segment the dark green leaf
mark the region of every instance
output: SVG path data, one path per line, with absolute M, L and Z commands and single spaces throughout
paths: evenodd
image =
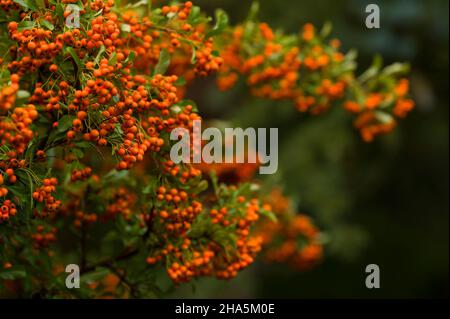
M 73 154 L 78 158 L 83 158 L 84 154 L 83 151 L 77 148 L 72 148 L 71 150 L 72 154 Z
M 48 21 L 44 19 L 43 19 L 40 21 L 42 25 L 46 27 L 48 29 L 52 31 L 54 28 L 53 24 Z
M 104 45 L 103 44 L 100 48 L 98 53 L 94 61 L 94 64 L 98 64 L 102 56 L 105 51 L 106 50 Z
M 33 10 L 37 10 L 37 8 L 36 3 L 32 0 L 14 0 L 14 2 L 18 4 L 24 8 L 26 9 Z
M 64 115 L 58 122 L 58 132 L 64 132 L 71 128 L 73 120 L 76 117 L 69 115 Z
M 44 0 L 35 0 L 36 4 L 38 8 L 44 8 L 46 7 L 45 2 Z
M 18 29 L 20 30 L 31 29 L 35 27 L 36 26 L 36 22 L 34 21 L 23 21 L 18 24 Z
M 179 76 L 177 80 L 174 83 L 175 86 L 184 86 L 186 83 L 186 81 L 184 77 L 180 76 Z
M 192 7 L 192 8 L 188 18 L 188 23 L 192 25 L 194 25 L 198 24 L 198 23 L 201 18 L 201 11 L 199 7 L 197 6 L 196 6 Z
M 22 270 L 8 270 L 0 272 L 0 278 L 4 280 L 13 280 L 26 277 L 26 272 Z
M 215 13 L 216 24 L 215 25 L 213 29 L 206 34 L 205 38 L 209 38 L 218 34 L 222 33 L 224 29 L 228 26 L 229 20 L 228 16 L 223 10 L 219 9 L 217 9 Z
M 153 74 L 155 75 L 158 74 L 165 74 L 170 64 L 170 53 L 165 49 L 163 49 L 160 53 L 159 60 L 156 66 L 155 67 Z
M 84 283 L 88 283 L 100 280 L 110 273 L 110 271 L 106 268 L 98 268 L 95 271 L 91 272 L 90 272 L 81 276 L 81 282 Z
M 157 179 L 155 178 L 153 178 L 146 186 L 143 190 L 142 192 L 145 194 L 154 194 L 156 191 Z
M 67 47 L 66 49 L 67 51 L 72 57 L 77 65 L 79 70 L 81 70 L 83 67 L 83 65 L 80 59 L 73 48 L 71 47 Z
M 110 57 L 108 63 L 111 66 L 113 66 L 117 64 L 117 56 L 116 52 L 113 52 Z

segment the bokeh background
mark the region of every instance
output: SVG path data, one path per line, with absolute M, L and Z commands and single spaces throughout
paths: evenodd
M 279 173 L 269 177 L 268 183 L 281 183 L 286 193 L 294 199 L 299 211 L 311 215 L 329 239 L 323 264 L 305 273 L 298 272 L 285 265 L 266 264 L 261 260 L 230 282 L 222 282 L 212 279 L 203 279 L 192 285 L 184 285 L 169 297 L 272 298 L 437 298 L 448 297 L 449 249 L 449 170 L 448 70 L 449 4 L 448 0 L 379 0 L 375 1 L 347 0 L 303 0 L 299 1 L 265 0 L 260 3 L 260 20 L 267 22 L 275 29 L 281 28 L 295 34 L 304 23 L 311 22 L 320 27 L 328 20 L 333 24 L 333 36 L 342 40 L 344 50 L 358 48 L 360 72 L 368 67 L 375 52 L 381 53 L 386 63 L 409 61 L 411 65 L 412 93 L 418 107 L 402 122 L 393 134 L 380 138 L 370 144 L 363 143 L 351 126 L 351 117 L 338 108 L 316 118 L 298 113 L 291 104 L 251 98 L 243 82 L 225 95 L 215 88 L 213 79 L 196 82 L 189 92 L 190 97 L 196 101 L 204 118 L 225 120 L 235 126 L 250 127 L 278 127 L 280 136 Z M 213 15 L 215 8 L 222 8 L 229 13 L 232 23 L 243 21 L 252 2 L 243 0 L 197 0 L 196 3 Z M 370 3 L 377 3 L 381 9 L 381 29 L 365 29 L 365 7 Z M 381 271 L 381 288 L 370 290 L 365 287 L 365 266 L 372 263 L 379 264 Z

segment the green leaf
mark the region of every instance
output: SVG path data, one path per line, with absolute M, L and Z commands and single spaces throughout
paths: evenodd
M 74 144 L 79 148 L 90 148 L 92 146 L 90 142 L 86 141 L 79 141 L 75 143 Z
M 125 24 L 125 23 L 121 25 L 121 29 L 123 32 L 127 32 L 127 33 L 131 32 L 131 26 L 129 24 Z
M 189 105 L 192 106 L 192 111 L 194 112 L 198 112 L 198 107 L 194 100 L 184 99 L 174 105 L 177 106 L 184 108 Z
M 108 65 L 113 66 L 117 64 L 117 56 L 116 52 L 113 52 L 111 56 L 109 58 Z
M 191 60 L 191 64 L 195 64 L 197 59 L 196 58 L 196 47 L 194 46 L 192 46 L 192 51 Z
M 184 77 L 180 76 L 179 76 L 177 80 L 174 83 L 175 86 L 182 86 L 186 85 L 186 81 Z
M 153 178 L 146 186 L 143 190 L 143 194 L 155 194 L 156 190 L 157 183 L 157 179 L 155 178 Z
M 0 278 L 4 280 L 13 280 L 26 277 L 26 272 L 22 270 L 5 270 L 7 271 L 0 272 Z
M 100 48 L 98 53 L 94 61 L 94 63 L 96 66 L 99 62 L 103 54 L 106 50 L 105 46 L 103 44 Z
M 83 65 L 80 59 L 73 48 L 71 47 L 67 47 L 66 49 L 67 51 L 72 57 L 77 65 L 79 70 L 81 70 L 83 67 Z
M 321 38 L 325 38 L 329 36 L 332 30 L 332 23 L 330 22 L 326 22 L 322 28 L 320 32 L 320 35 L 323 37 Z
M 358 79 L 361 82 L 365 82 L 373 78 L 378 75 L 383 63 L 383 60 L 381 56 L 380 55 L 376 55 L 373 60 L 371 67 L 362 74 Z
M 15 0 L 13 1 L 26 9 L 31 10 L 32 10 L 36 11 L 37 9 L 36 3 L 32 0 Z
M 135 60 L 136 56 L 135 52 L 133 51 L 131 51 L 126 59 L 125 58 L 124 64 L 133 62 Z
M 27 9 L 30 9 L 27 4 L 26 4 L 24 0 L 14 0 L 14 2 Z
M 18 29 L 21 30 L 31 29 L 35 27 L 36 26 L 36 22 L 34 21 L 23 21 L 18 24 Z
M 19 90 L 17 93 L 17 99 L 24 99 L 24 100 L 29 98 L 30 97 L 30 93 L 28 91 L 24 90 Z
M 190 13 L 188 17 L 188 23 L 192 25 L 197 25 L 201 18 L 201 11 L 199 7 L 198 6 L 194 6 L 193 8 L 192 6 Z
M 70 115 L 64 115 L 58 122 L 58 127 L 57 131 L 60 132 L 64 132 L 70 129 L 72 126 L 73 119 L 75 119 L 75 117 Z
M 345 56 L 345 60 L 355 60 L 357 58 L 358 54 L 358 52 L 356 50 L 352 49 L 350 50 L 349 50 L 347 54 Z
M 97 268 L 95 271 L 85 274 L 81 276 L 81 282 L 84 283 L 88 283 L 100 280 L 110 273 L 110 271 L 106 268 Z
M 53 24 L 48 21 L 44 19 L 43 19 L 39 22 L 48 29 L 52 31 L 54 28 Z
M 170 53 L 165 49 L 163 49 L 160 53 L 159 60 L 154 70 L 153 75 L 160 74 L 165 74 L 170 64 Z
M 247 18 L 248 21 L 254 21 L 256 20 L 259 13 L 260 6 L 258 1 L 253 1 Z
M 63 7 L 61 3 L 57 3 L 56 5 L 55 12 L 56 16 L 62 18 L 64 18 L 64 11 Z
M 395 75 L 408 73 L 410 70 L 410 65 L 407 63 L 395 63 L 393 64 L 388 66 L 383 69 L 382 73 L 385 75 L 390 76 Z
M 83 158 L 84 154 L 83 151 L 77 148 L 71 148 L 71 150 L 72 154 L 78 158 Z
M 38 8 L 44 8 L 46 7 L 45 2 L 44 0 L 35 0 L 36 4 Z
M 111 183 L 111 184 L 115 183 L 128 179 L 128 171 L 124 170 L 120 171 L 118 171 L 115 169 L 113 169 L 104 176 L 103 181 L 103 182 L 105 185 Z
M 260 212 L 261 215 L 266 217 L 270 219 L 272 222 L 276 222 L 277 221 L 277 217 L 276 216 L 272 211 L 262 210 Z
M 198 183 L 198 184 L 195 188 L 194 193 L 196 193 L 197 194 L 202 192 L 206 190 L 207 188 L 208 190 L 208 184 L 207 180 L 203 180 Z
M 216 23 L 213 29 L 206 34 L 205 38 L 209 38 L 218 34 L 222 33 L 224 29 L 228 26 L 229 20 L 228 15 L 221 9 L 217 9 L 215 13 L 215 17 Z
M 24 185 L 19 186 L 13 185 L 15 186 L 8 186 L 9 191 L 11 191 L 19 200 L 20 205 L 28 200 L 29 193 L 28 195 L 28 189 L 24 187 L 22 186 Z
M 132 4 L 128 4 L 127 7 L 131 8 L 135 8 L 146 5 L 147 6 L 151 7 L 151 0 L 141 0 L 137 2 Z
M 375 117 L 382 123 L 387 124 L 392 123 L 394 120 L 393 116 L 389 114 L 384 112 L 376 111 L 375 113 Z
M 211 171 L 209 175 L 212 183 L 214 192 L 217 195 L 215 196 L 219 196 L 219 191 L 218 178 L 215 172 L 216 171 Z

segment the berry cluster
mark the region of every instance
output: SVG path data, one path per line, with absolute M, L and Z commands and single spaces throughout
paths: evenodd
M 10 76 L 10 80 L 11 84 L 0 87 L 0 112 L 4 113 L 2 112 L 9 110 L 14 104 L 16 100 L 16 96 L 19 89 L 19 82 L 20 78 L 17 74 L 13 74 Z M 3 59 L 0 58 L 0 64 L 3 64 Z
M 56 228 L 46 229 L 47 228 L 42 225 L 40 225 L 36 227 L 36 232 L 31 234 L 31 237 L 33 241 L 33 244 L 34 248 L 38 249 L 47 248 L 48 246 L 56 241 L 56 236 L 57 230 Z
M 0 218 L 0 222 L 3 221 L 8 220 L 10 216 L 15 216 L 15 215 L 17 212 L 17 210 L 14 203 L 13 202 L 9 200 L 5 200 L 1 206 L 0 209 L 0 214 L 1 214 Z
M 327 30 L 318 32 L 312 24 L 304 25 L 303 30 L 295 41 L 288 35 L 273 32 L 266 23 L 261 23 L 258 28 L 253 28 L 249 25 L 238 26 L 228 32 L 227 40 L 221 42 L 224 62 L 217 79 L 218 87 L 223 90 L 231 88 L 237 81 L 240 75 L 244 76 L 251 91 L 255 96 L 277 100 L 291 100 L 299 111 L 318 114 L 338 104 L 356 115 L 355 126 L 360 132 L 363 139 L 369 143 L 375 136 L 389 132 L 396 126 L 396 118 L 403 118 L 414 108 L 414 102 L 408 98 L 408 81 L 400 77 L 405 68 L 387 67 L 382 71 L 377 64 L 362 76 L 363 80 L 357 79 L 354 73 L 354 55 L 350 54 L 345 55 L 339 51 L 340 41 L 336 39 L 327 40 Z
M 252 234 L 252 228 L 259 219 L 261 211 L 271 208 L 267 206 L 262 207 L 257 199 L 249 199 L 244 195 L 238 195 L 240 190 L 233 186 L 226 186 L 222 184 L 219 188 L 216 199 L 212 199 L 210 212 L 197 212 L 198 216 L 188 230 L 184 230 L 175 237 L 162 249 L 156 249 L 154 253 L 147 258 L 147 263 L 151 265 L 166 260 L 170 261 L 170 266 L 167 271 L 170 278 L 177 283 L 189 281 L 198 276 L 213 276 L 224 279 L 229 279 L 235 277 L 239 271 L 253 263 L 255 255 L 261 250 L 263 238 Z M 177 192 L 173 189 L 169 191 L 159 188 L 158 197 L 162 199 L 167 195 L 177 196 Z M 163 219 L 172 218 L 173 214 L 162 211 Z M 218 198 L 225 200 L 226 204 L 218 206 L 216 202 Z M 202 238 L 213 238 L 209 243 Z M 177 211 L 176 216 L 181 214 Z
M 403 118 L 415 105 L 408 97 L 409 82 L 400 78 L 396 68 L 378 69 L 357 79 L 352 68 L 354 58 L 339 51 L 339 40 L 330 40 L 310 24 L 305 25 L 300 35 L 293 37 L 272 30 L 267 24 L 254 22 L 230 29 L 226 15 L 218 9 L 214 23 L 189 1 L 153 8 L 141 1 L 125 8 L 111 0 L 82 0 L 21 1 L 1 0 L 0 39 L 10 47 L 0 46 L 0 220 L 5 231 L 0 232 L 0 262 L 17 265 L 26 261 L 27 245 L 42 249 L 52 243 L 59 244 L 56 255 L 48 254 L 49 262 L 30 267 L 24 263 L 34 290 L 41 268 L 49 273 L 68 258 L 63 240 L 56 241 L 56 229 L 61 229 L 61 237 L 76 234 L 82 241 L 80 250 L 67 252 L 71 258 L 78 253 L 85 262 L 83 271 L 94 271 L 97 264 L 107 265 L 114 275 L 107 277 L 110 284 L 92 283 L 92 296 L 99 296 L 94 287 L 108 286 L 108 293 L 135 297 L 136 287 L 126 276 L 135 270 L 122 269 L 121 262 L 134 257 L 140 268 L 162 266 L 175 283 L 187 282 L 201 275 L 229 279 L 253 263 L 258 253 L 263 249 L 268 259 L 293 263 L 303 269 L 313 266 L 322 258 L 322 247 L 319 233 L 307 216 L 293 214 L 287 199 L 272 194 L 268 204 L 258 197 L 258 184 L 248 184 L 259 164 L 192 165 L 170 161 L 171 133 L 175 128 L 184 128 L 192 132 L 194 120 L 201 120 L 194 102 L 183 99 L 189 84 L 197 78 L 216 73 L 220 89 L 230 89 L 243 75 L 255 96 L 266 98 L 292 101 L 299 111 L 317 114 L 335 105 L 341 105 L 356 116 L 355 125 L 367 141 L 394 128 L 397 118 Z M 70 12 L 64 10 L 66 4 L 76 4 L 80 9 L 80 28 L 72 28 L 65 25 Z M 87 254 L 86 249 L 99 243 L 111 246 L 97 250 L 102 256 Z M 267 220 L 275 214 L 280 223 Z M 28 226 L 37 228 L 30 237 Z M 115 251 L 111 256 L 103 256 L 106 251 Z
M 34 120 L 38 117 L 38 113 L 34 105 L 29 105 L 21 107 L 16 107 L 8 119 L 8 121 L 4 120 L 0 121 L 0 140 L 2 145 L 10 145 L 14 150 L 14 154 L 23 154 L 28 144 L 34 136 L 33 130 L 30 127 Z
M 42 216 L 56 212 L 60 208 L 61 204 L 61 200 L 56 200 L 52 193 L 56 192 L 56 186 L 58 182 L 56 178 L 49 178 L 42 181 L 43 185 L 35 190 L 32 195 L 35 200 L 40 203 L 44 204 L 43 210 L 40 212 L 35 211 L 37 215 Z
M 292 214 L 292 205 L 289 199 L 284 196 L 279 190 L 275 189 L 269 196 L 268 200 L 271 204 L 278 221 L 277 223 L 267 220 L 259 225 L 258 233 L 263 237 L 264 253 L 266 259 L 273 262 L 279 262 L 288 263 L 300 270 L 307 270 L 316 265 L 322 259 L 323 249 L 320 239 L 320 234 L 317 228 L 313 224 L 309 217 L 301 214 Z
M 71 181 L 73 182 L 83 180 L 85 180 L 91 176 L 92 172 L 92 168 L 88 167 L 84 167 L 86 168 L 79 170 L 76 169 L 72 171 L 71 177 Z

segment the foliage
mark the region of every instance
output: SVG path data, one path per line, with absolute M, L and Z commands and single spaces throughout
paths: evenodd
M 0 24 L 0 196 L 0 260 L 3 268 L 0 272 L 2 293 L 19 296 L 60 297 L 152 297 L 164 294 L 157 282 L 162 268 L 176 285 L 204 275 L 229 279 L 251 264 L 262 249 L 279 261 L 293 260 L 303 268 L 316 264 L 322 256 L 322 243 L 318 231 L 307 217 L 293 214 L 292 210 L 272 209 L 282 199 L 272 199 L 252 176 L 252 167 L 242 176 L 243 165 L 225 169 L 217 166 L 208 178 L 204 173 L 212 171 L 211 167 L 176 164 L 169 159 L 171 130 L 180 126 L 192 130 L 192 121 L 200 118 L 195 103 L 183 98 L 189 86 L 195 79 L 216 73 L 219 87 L 227 90 L 243 75 L 252 93 L 259 97 L 291 100 L 300 111 L 317 114 L 338 104 L 357 116 L 355 123 L 365 141 L 371 141 L 377 134 L 389 132 L 414 105 L 407 97 L 408 81 L 399 77 L 406 69 L 400 63 L 382 69 L 378 58 L 370 69 L 359 77 L 354 76 L 356 54 L 339 52 L 339 41 L 327 40 L 328 26 L 319 32 L 310 24 L 306 24 L 299 35 L 286 35 L 258 22 L 255 5 L 244 24 L 232 28 L 224 11 L 217 10 L 214 22 L 190 2 L 155 8 L 147 0 L 121 6 L 112 1 L 39 0 L 1 1 Z M 70 290 L 65 287 L 65 264 L 80 264 L 82 288 Z M 80 28 L 72 28 L 66 24 L 68 3 L 80 7 Z M 289 253 L 282 257 L 272 254 L 279 246 L 288 247 Z M 266 228 L 277 230 L 270 238 L 259 231 Z M 239 176 L 231 181 L 227 180 L 230 173 Z

